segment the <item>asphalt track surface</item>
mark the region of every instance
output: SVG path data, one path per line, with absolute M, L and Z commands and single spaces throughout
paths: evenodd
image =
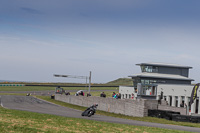
M 81 115 L 82 111 L 76 110 L 69 108 L 61 106 L 45 101 L 29 96 L 2 95 L 0 97 L 0 103 L 2 107 L 10 109 L 23 110 L 32 112 L 36 112 L 41 113 L 50 114 L 68 117 L 79 118 L 91 120 L 101 121 L 113 123 L 127 124 L 130 125 L 142 126 L 155 127 L 169 129 L 180 130 L 194 132 L 200 132 L 200 128 L 188 127 L 172 125 L 161 124 L 155 123 L 146 122 L 140 121 L 130 120 L 112 117 L 97 115 L 95 115 L 91 117 L 82 117 Z

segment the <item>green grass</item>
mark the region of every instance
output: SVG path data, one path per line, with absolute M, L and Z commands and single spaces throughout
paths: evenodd
M 48 90 L 55 90 L 55 87 L 45 87 L 31 86 L 17 86 L 19 87 L 13 86 L 0 86 L 0 91 L 33 91 Z
M 24 93 L 0 93 L 0 95 L 19 95 L 26 96 L 26 94 Z
M 31 112 L 14 110 L 6 109 L 0 107 L 0 131 L 3 133 L 11 132 L 24 133 L 62 133 L 66 132 L 75 133 L 113 133 L 117 132 L 130 133 L 167 133 L 171 132 L 176 133 L 186 133 L 188 132 L 174 130 L 157 128 L 151 127 L 133 126 L 131 125 L 119 124 L 95 121 L 82 119 L 63 117 L 54 115 L 35 113 Z
M 56 87 L 51 87 L 35 86 L 0 86 L 0 91 L 35 91 L 50 90 L 55 90 Z M 119 88 L 117 87 L 118 88 L 114 87 L 91 87 L 91 90 L 112 90 L 116 91 L 117 89 L 117 92 Z M 65 90 L 88 90 L 88 88 L 84 87 L 61 87 Z
M 97 114 L 108 116 L 116 117 L 126 119 L 142 121 L 158 123 L 173 125 L 187 126 L 192 127 L 196 127 L 200 128 L 200 123 L 195 123 L 181 122 L 177 122 L 164 119 L 157 118 L 153 117 L 133 117 L 120 114 L 111 113 L 103 111 L 97 110 Z M 67 103 L 59 101 L 52 99 L 48 96 L 37 96 L 35 97 L 40 98 L 47 101 L 63 106 L 76 109 L 78 110 L 82 110 L 82 111 L 86 109 L 86 107 L 84 107 L 80 106 Z

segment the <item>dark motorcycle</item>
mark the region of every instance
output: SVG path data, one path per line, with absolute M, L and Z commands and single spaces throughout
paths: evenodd
M 91 106 L 85 110 L 82 114 L 82 116 L 86 116 L 90 117 L 96 113 L 96 111 L 98 104 L 95 104 Z

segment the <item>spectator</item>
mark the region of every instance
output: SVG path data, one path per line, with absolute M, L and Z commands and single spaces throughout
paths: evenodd
M 184 107 L 184 102 L 182 100 L 182 104 L 181 102 L 180 107 Z
M 89 93 L 87 93 L 87 97 L 91 96 L 91 94 Z
M 137 89 L 135 89 L 135 93 L 137 93 Z
M 65 95 L 70 95 L 70 92 L 65 92 Z
M 114 98 L 116 98 L 117 100 L 118 97 L 116 93 L 113 97 Z
M 103 97 L 103 93 L 105 92 L 101 92 L 100 97 Z
M 104 93 L 103 95 L 104 99 L 106 96 L 107 95 L 103 92 Z
M 112 96 L 114 99 L 115 93 L 115 92 L 113 92 Z
M 103 91 L 100 95 L 100 97 L 106 97 L 106 95 Z
M 121 93 L 118 94 L 118 99 L 121 99 Z
M 84 94 L 83 90 L 80 90 L 76 92 L 75 96 L 79 96 L 80 95 L 84 96 Z
M 184 104 L 185 108 L 187 108 L 187 104 L 186 103 Z
M 84 96 L 84 92 L 82 91 L 81 90 L 80 95 Z
M 119 98 L 119 94 L 117 92 L 116 97 L 117 100 Z
M 132 92 L 131 99 L 134 99 L 134 94 Z

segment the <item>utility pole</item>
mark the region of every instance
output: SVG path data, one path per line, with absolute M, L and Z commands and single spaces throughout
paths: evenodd
M 90 70 L 89 79 L 89 92 L 87 93 L 90 93 L 91 83 L 91 72 Z

